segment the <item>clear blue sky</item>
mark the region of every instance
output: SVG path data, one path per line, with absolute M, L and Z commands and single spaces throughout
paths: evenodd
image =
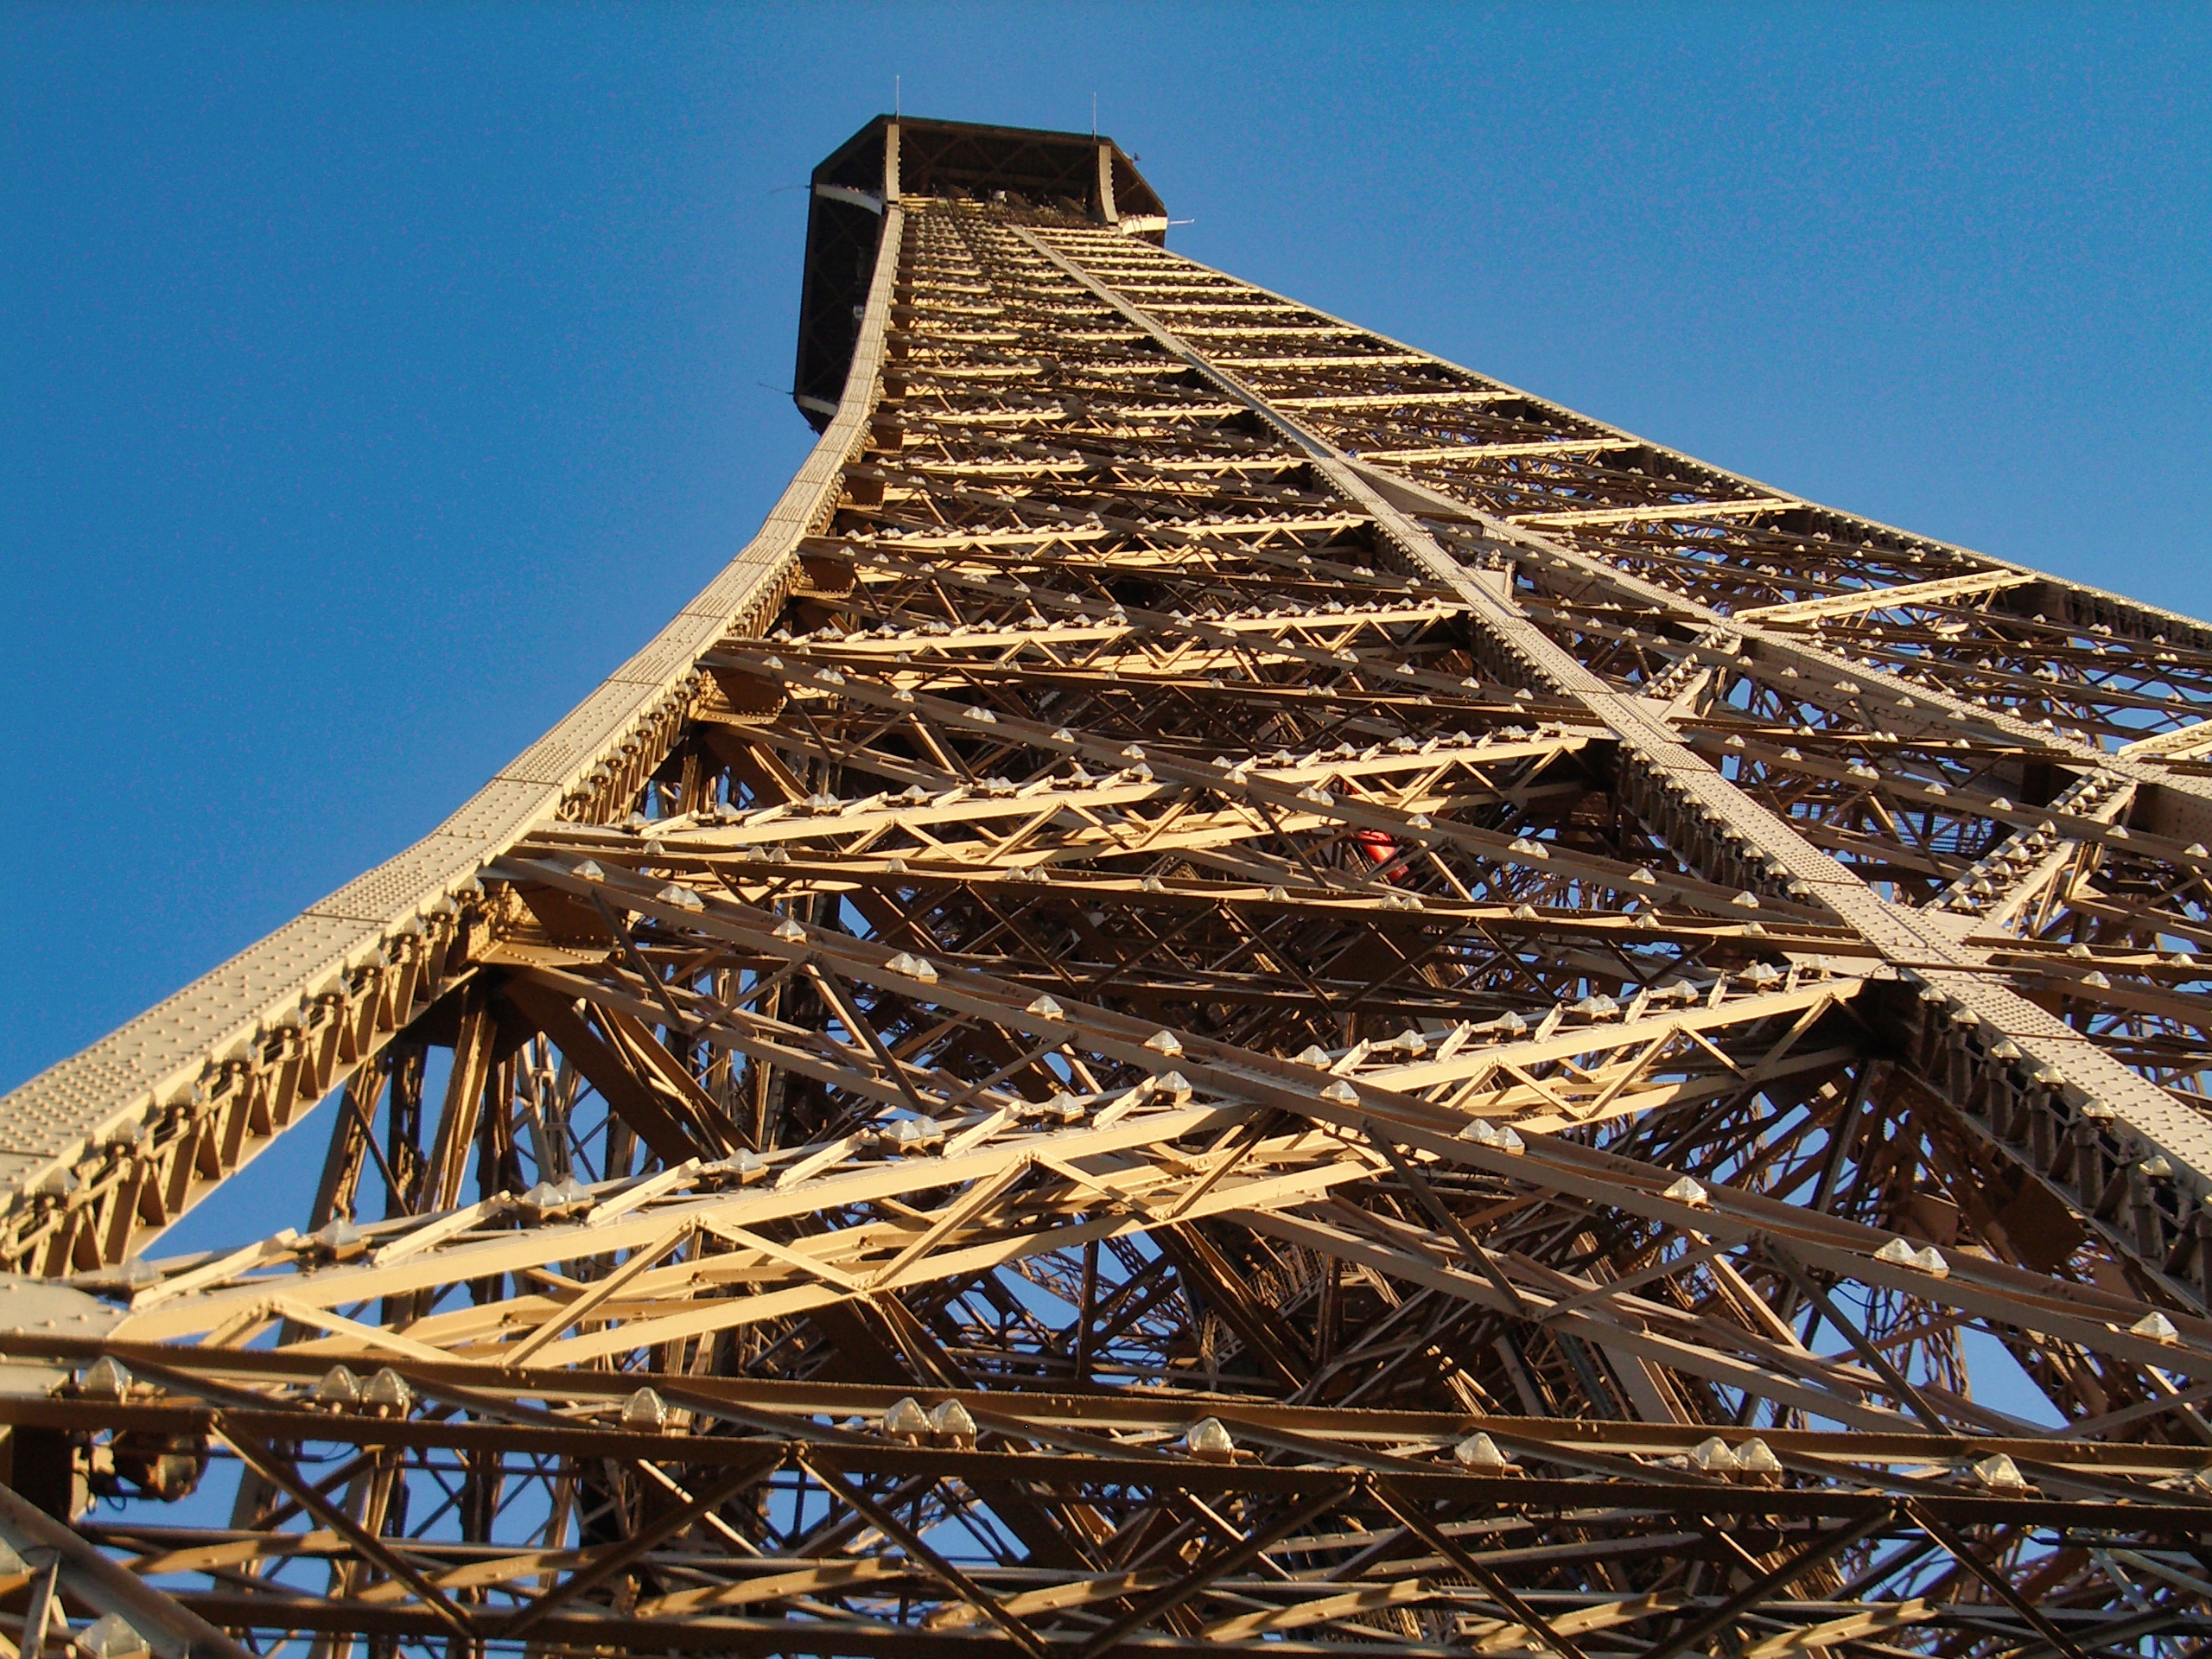
M 81 1046 L 424 831 L 625 657 L 747 538 L 810 437 L 787 399 L 808 168 L 903 87 L 909 112 L 1031 125 L 1102 126 L 1141 156 L 1194 255 L 1788 489 L 2202 614 L 2212 611 L 2211 529 L 2198 493 L 2212 475 L 2212 10 L 2003 7 L 1073 7 L 691 9 L 0 6 L 0 556 L 6 563 L 0 815 L 0 1086 Z

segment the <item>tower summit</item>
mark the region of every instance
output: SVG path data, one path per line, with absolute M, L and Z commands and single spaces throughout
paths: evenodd
M 2212 632 L 2177 615 L 1834 511 L 1678 454 L 1168 252 L 1162 203 L 1110 139 L 879 117 L 815 171 L 794 390 L 820 441 L 758 535 L 669 626 L 428 837 L 4 1103 L 0 1536 L 20 1560 L 29 1651 L 72 1637 L 96 1659 L 351 1650 L 910 1655 L 1724 1656 L 2133 1654 L 2205 1634 L 2212 1141 L 2206 1121 Z M 321 1175 L 283 1216 L 235 1201 L 224 1182 L 282 1134 L 317 1137 Z M 165 1255 L 162 1230 L 198 1203 L 231 1204 L 234 1249 Z

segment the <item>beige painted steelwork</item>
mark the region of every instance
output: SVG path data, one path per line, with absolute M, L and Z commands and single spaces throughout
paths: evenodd
M 2211 633 L 2183 618 L 1847 516 L 1714 469 L 1166 251 L 1161 204 L 1110 140 L 883 118 L 816 171 L 795 398 L 823 437 L 759 537 L 669 629 L 435 835 L 118 1033 L 16 1091 L 0 1298 L 0 1575 L 24 1607 L 17 1651 L 127 1654 L 712 1652 L 1096 1659 L 1123 1652 L 1630 1656 L 2175 1652 L 2204 1639 L 2212 1505 L 2212 1140 L 2205 1119 Z M 322 1101 L 321 1176 L 281 1215 L 250 1160 Z M 162 1230 L 212 1193 L 235 1243 L 163 1255 Z

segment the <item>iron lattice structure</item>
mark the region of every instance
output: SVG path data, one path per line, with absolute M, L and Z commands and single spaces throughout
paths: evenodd
M 760 535 L 657 640 L 432 836 L 139 1020 L 8 1096 L 3 1560 L 26 1649 L 121 1654 L 676 1651 L 1061 1659 L 1205 1649 L 1401 1656 L 2172 1654 L 2202 1645 L 2212 1590 L 2206 1111 L 2212 634 L 2195 621 L 1831 511 L 1704 465 L 1166 252 L 1160 204 L 1108 140 L 879 119 L 817 173 L 798 389 L 822 439 Z M 321 1179 L 279 1232 L 241 1205 L 237 1249 L 160 1259 L 149 1242 L 321 1102 Z

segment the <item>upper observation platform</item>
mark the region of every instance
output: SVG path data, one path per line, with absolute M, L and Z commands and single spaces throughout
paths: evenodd
M 815 429 L 823 430 L 836 411 L 851 363 L 879 248 L 884 204 L 906 197 L 1001 201 L 1071 223 L 1112 226 L 1158 245 L 1165 244 L 1166 207 L 1130 156 L 1109 137 L 878 115 L 813 170 L 793 396 Z

